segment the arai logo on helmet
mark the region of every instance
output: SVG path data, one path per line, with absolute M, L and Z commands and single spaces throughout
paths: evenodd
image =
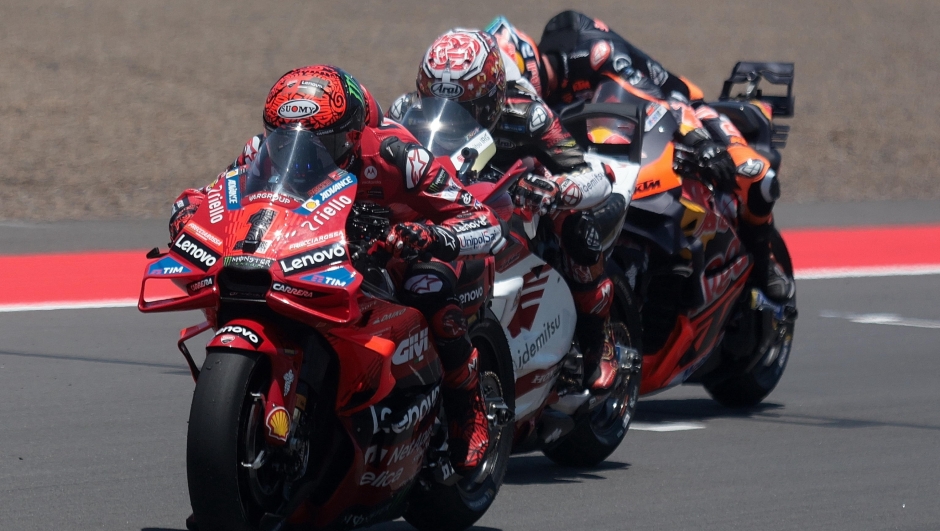
M 464 92 L 464 88 L 457 84 L 448 82 L 436 82 L 431 85 L 430 88 L 431 93 L 435 96 L 447 99 L 460 97 Z
M 297 119 L 311 116 L 319 112 L 320 108 L 318 104 L 312 101 L 304 99 L 297 99 L 288 101 L 281 105 L 278 109 L 278 115 L 283 118 L 288 119 Z

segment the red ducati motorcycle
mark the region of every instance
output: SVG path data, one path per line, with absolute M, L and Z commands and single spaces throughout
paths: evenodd
M 733 193 L 715 188 L 673 140 L 678 124 L 666 106 L 643 99 L 614 80 L 600 84 L 592 101 L 561 110 L 563 123 L 592 156 L 606 162 L 632 163 L 638 170 L 637 182 L 619 240 L 608 266 L 628 278 L 642 302 L 643 341 L 644 347 L 641 394 L 648 394 L 684 383 L 701 383 L 715 400 L 727 406 L 743 407 L 756 405 L 772 391 L 780 379 L 788 361 L 797 311 L 795 298 L 780 304 L 769 300 L 749 278 L 753 263 L 737 233 L 738 200 Z M 777 171 L 789 127 L 773 123 L 773 118 L 793 116 L 792 63 L 739 63 L 724 86 L 720 101 L 710 104 L 733 121 L 750 145 L 766 156 Z M 774 231 L 771 242 L 773 251 L 789 276 L 794 273 L 784 240 Z M 761 80 L 786 86 L 786 95 L 764 96 L 759 84 Z M 746 82 L 745 92 L 733 98 L 730 93 L 734 86 Z
M 187 436 L 187 477 L 194 518 L 200 530 L 349 529 L 403 516 L 419 529 L 463 529 L 485 513 L 501 485 L 512 443 L 512 361 L 491 350 L 480 351 L 481 383 L 489 412 L 491 444 L 483 464 L 468 475 L 456 475 L 449 462 L 441 396 L 442 366 L 422 313 L 398 303 L 388 274 L 370 254 L 374 242 L 388 231 L 388 220 L 356 203 L 357 177 L 337 168 L 317 138 L 304 130 L 278 129 L 267 136 L 265 148 L 250 167 L 229 172 L 210 189 L 206 200 L 165 252 L 151 251 L 138 307 L 143 313 L 202 309 L 207 321 L 182 331 L 178 344 L 196 381 Z M 147 285 L 155 282 L 173 282 L 186 293 L 173 299 L 147 300 Z M 214 331 L 199 367 L 184 342 L 207 330 Z M 465 305 L 467 312 L 485 322 L 482 297 Z M 489 278 L 480 287 L 483 294 L 492 292 Z M 477 342 L 487 340 L 486 328 L 477 331 Z

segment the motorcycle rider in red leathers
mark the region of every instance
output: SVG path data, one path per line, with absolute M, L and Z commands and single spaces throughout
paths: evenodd
M 449 445 L 452 463 L 457 470 L 466 472 L 482 463 L 489 441 L 487 417 L 478 379 L 478 355 L 467 337 L 467 323 L 456 295 L 457 280 L 464 267 L 461 258 L 486 256 L 505 245 L 498 218 L 463 188 L 450 169 L 442 165 L 401 125 L 383 119 L 379 105 L 356 80 L 337 67 L 318 65 L 291 70 L 277 81 L 269 92 L 263 115 L 266 132 L 291 123 L 314 132 L 340 167 L 356 175 L 359 181 L 356 203 L 370 203 L 389 208 L 391 228 L 384 246 L 397 256 L 389 262 L 390 273 L 396 278 L 401 301 L 420 310 L 426 317 L 444 367 L 443 398 L 449 424 Z M 175 203 L 170 225 L 171 237 L 175 237 L 218 181 L 207 188 L 186 190 Z M 260 135 L 250 139 L 235 164 L 249 164 L 254 159 L 264 137 Z M 430 261 L 403 261 L 397 257 L 412 250 L 435 257 Z M 457 195 L 434 193 L 428 188 L 438 181 L 449 182 L 448 191 Z M 477 228 L 457 235 L 451 226 L 473 222 Z M 297 113 L 298 104 L 309 110 Z
M 583 153 L 552 111 L 528 86 L 508 82 L 501 52 L 492 36 L 478 30 L 452 30 L 435 40 L 422 60 L 417 79 L 417 92 L 403 95 L 390 108 L 389 117 L 399 120 L 411 105 L 421 97 L 447 97 L 462 105 L 482 125 L 491 131 L 498 149 L 490 164 L 502 171 L 524 157 L 535 157 L 538 162 L 518 183 L 512 195 L 515 203 L 541 215 L 558 239 L 564 253 L 562 270 L 574 297 L 577 314 L 576 332 L 584 358 L 585 387 L 595 390 L 608 390 L 615 380 L 617 365 L 609 321 L 610 308 L 613 300 L 613 286 L 605 272 L 605 264 L 593 209 L 621 216 L 627 203 L 618 193 L 611 196 L 612 172 L 602 167 L 593 167 L 585 161 Z
M 741 134 L 728 118 L 705 104 L 703 92 L 691 82 L 668 71 L 646 54 L 612 31 L 603 22 L 574 11 L 564 11 L 547 22 L 539 45 L 502 17 L 498 17 L 486 30 L 494 34 L 505 52 L 516 61 L 523 77 L 541 92 L 542 97 L 552 106 L 568 104 L 578 100 L 590 100 L 595 89 L 603 81 L 614 80 L 630 92 L 642 98 L 670 106 L 681 123 L 679 142 L 695 150 L 703 166 L 710 170 L 718 185 L 733 189 L 742 207 L 739 213 L 739 235 L 755 261 L 755 278 L 770 298 L 782 302 L 792 297 L 795 291 L 793 280 L 786 275 L 772 254 L 769 240 L 773 225 L 772 209 L 780 194 L 779 183 L 768 159 L 749 147 Z

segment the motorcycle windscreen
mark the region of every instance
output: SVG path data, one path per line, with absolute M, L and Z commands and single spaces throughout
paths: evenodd
M 269 133 L 261 146 L 257 155 L 249 168 L 245 184 L 245 198 L 250 198 L 267 191 L 273 198 L 282 197 L 291 198 L 302 203 L 309 197 L 326 181 L 332 182 L 330 176 L 340 171 L 320 137 L 309 131 L 293 127 L 281 127 Z
M 461 151 L 465 148 L 475 149 L 479 153 L 472 169 L 479 172 L 496 152 L 496 145 L 488 130 L 478 123 L 469 112 L 459 104 L 451 100 L 434 97 L 424 97 L 413 105 L 403 116 L 402 123 L 435 157 L 448 156 L 456 168 L 460 168 L 464 161 Z

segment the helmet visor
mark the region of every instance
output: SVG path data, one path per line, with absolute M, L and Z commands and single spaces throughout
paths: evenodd
M 407 111 L 402 120 L 402 124 L 430 151 L 436 156 L 451 156 L 484 128 L 466 109 L 463 105 L 447 99 L 432 97 L 424 97 Z
M 312 132 L 294 127 L 281 127 L 268 134 L 249 170 L 246 186 L 247 193 L 265 191 L 292 196 L 300 200 L 306 199 L 311 191 L 335 172 L 339 171 L 330 152 L 319 137 Z

